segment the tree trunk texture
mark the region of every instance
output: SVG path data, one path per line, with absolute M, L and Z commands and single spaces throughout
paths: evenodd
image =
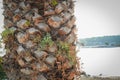
M 75 43 L 76 39 L 76 35 L 75 33 L 76 27 L 74 23 L 75 22 L 74 11 L 74 2 L 71 0 L 3 0 L 4 10 L 4 14 L 3 12 L 4 18 L 4 26 L 5 30 L 2 33 L 2 37 L 5 44 L 6 54 L 3 58 L 3 67 L 9 80 L 75 80 L 79 80 L 75 77 L 79 76 L 79 64 L 78 60 L 76 56 L 76 47 Z

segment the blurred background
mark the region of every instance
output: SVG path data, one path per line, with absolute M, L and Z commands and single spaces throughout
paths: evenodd
M 77 34 L 78 36 L 78 44 L 79 42 L 78 48 L 80 51 L 78 54 L 79 57 L 81 57 L 81 69 L 87 73 L 85 74 L 93 75 L 112 76 L 120 76 L 120 60 L 119 62 L 120 54 L 120 4 L 119 6 L 120 0 L 76 0 L 75 7 L 76 23 L 78 30 Z

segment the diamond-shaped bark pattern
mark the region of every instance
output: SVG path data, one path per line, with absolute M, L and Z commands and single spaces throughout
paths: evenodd
M 24 19 L 21 20 L 17 22 L 17 26 L 22 29 L 25 29 L 29 27 L 30 25 L 28 21 Z
M 44 12 L 45 17 L 46 16 L 54 15 L 55 13 L 55 11 L 51 9 L 50 9 Z
M 60 13 L 64 10 L 64 6 L 63 8 L 62 4 L 58 4 L 55 9 L 55 12 L 59 14 Z
M 18 33 L 17 33 L 16 37 L 19 43 L 20 43 L 24 44 L 28 39 L 28 35 L 25 33 L 20 32 Z
M 57 59 L 53 56 L 48 56 L 46 59 L 46 63 L 51 64 L 49 65 L 54 65 L 54 64 L 56 60 Z
M 17 53 L 20 54 L 26 50 L 21 46 L 20 45 L 17 49 Z
M 40 31 L 34 28 L 30 28 L 27 30 L 28 34 L 34 34 Z
M 7 34 L 7 38 L 5 42 L 5 47 L 7 50 L 6 54 L 3 58 L 3 67 L 9 79 L 10 80 L 73 80 L 76 74 L 77 76 L 79 72 L 76 70 L 78 70 L 76 66 L 77 62 L 76 57 L 75 47 L 71 47 L 73 46 L 76 39 L 74 21 L 75 23 L 75 18 L 73 14 L 74 12 L 73 7 L 74 7 L 73 3 L 75 3 L 71 0 L 3 0 L 4 12 L 3 14 L 5 19 L 4 20 L 4 27 L 8 29 L 13 30 L 12 34 Z M 62 42 L 65 44 L 60 44 L 60 42 Z M 50 36 L 48 35 L 45 34 L 50 34 Z
M 58 32 L 60 35 L 66 35 L 67 34 L 72 30 L 68 27 L 64 27 L 60 28 Z
M 13 23 L 9 20 L 4 20 L 4 24 L 5 22 L 4 26 L 7 28 L 9 28 L 13 26 Z
M 47 32 L 51 31 L 50 30 L 49 26 L 45 23 L 39 23 L 35 25 L 41 30 Z
M 40 59 L 46 58 L 45 57 L 49 54 L 47 52 L 38 50 L 34 52 L 35 56 Z
M 55 28 L 59 28 L 62 22 L 62 18 L 61 18 L 58 16 L 53 16 L 48 19 L 48 23 L 51 27 Z

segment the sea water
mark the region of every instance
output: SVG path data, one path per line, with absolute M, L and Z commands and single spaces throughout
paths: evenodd
M 116 47 L 118 48 L 80 48 L 80 50 L 78 54 L 77 53 L 78 57 L 81 57 L 80 64 L 81 62 L 81 70 L 85 71 L 87 74 L 92 75 L 98 75 L 102 74 L 104 76 L 120 76 L 120 47 Z

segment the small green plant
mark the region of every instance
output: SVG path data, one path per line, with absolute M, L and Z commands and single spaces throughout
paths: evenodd
M 30 26 L 30 21 L 26 21 L 25 26 Z
M 75 56 L 73 56 L 69 54 L 68 53 L 67 57 L 70 61 L 71 65 L 74 65 L 75 63 Z
M 3 39 L 3 40 L 7 38 L 9 34 L 10 36 L 10 34 L 13 35 L 14 34 L 14 30 L 10 29 L 5 29 L 1 34 L 1 35 Z
M 52 0 L 51 3 L 54 7 L 55 6 L 59 3 L 55 0 Z
M 64 52 L 69 53 L 69 44 L 65 42 L 61 41 L 59 41 L 57 45 L 58 45 L 58 48 L 60 52 L 63 51 L 61 52 L 66 51 Z
M 47 46 L 52 46 L 54 43 L 52 39 L 50 34 L 48 32 L 42 39 L 40 42 L 40 46 L 41 48 L 45 48 Z
M 67 57 L 70 62 L 72 66 L 73 64 L 74 66 L 75 60 L 75 56 L 71 55 L 70 52 L 70 44 L 66 42 L 60 41 L 59 41 L 57 45 L 58 47 L 58 54 L 61 54 L 66 56 L 66 59 Z

